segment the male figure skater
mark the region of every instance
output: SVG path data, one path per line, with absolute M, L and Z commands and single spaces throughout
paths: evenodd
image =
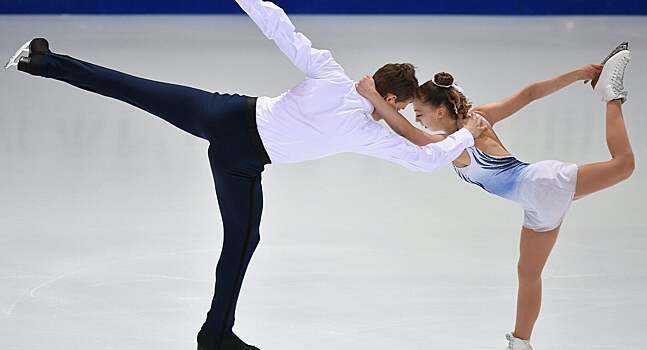
M 354 152 L 388 160 L 418 171 L 432 171 L 453 161 L 464 149 L 473 145 L 474 139 L 485 129 L 476 118 L 470 120 L 465 127 L 441 142 L 422 147 L 413 145 L 373 119 L 374 107 L 356 92 L 354 81 L 350 79 L 328 51 L 315 49 L 304 35 L 298 33 L 284 12 L 273 3 L 256 0 L 236 0 L 241 7 L 279 48 L 307 77 L 299 85 L 275 98 L 210 93 L 196 89 L 143 79 L 51 52 L 47 40 L 40 38 L 32 40 L 20 49 L 7 65 L 34 75 L 59 80 L 89 91 L 120 100 L 154 114 L 181 129 L 210 142 L 208 153 L 224 228 L 223 248 L 216 269 L 215 292 L 205 322 L 198 334 L 198 350 L 221 350 L 258 349 L 239 339 L 232 331 L 237 301 L 247 267 L 260 239 L 259 229 L 263 202 L 261 182 L 261 174 L 266 164 L 300 162 L 344 152 Z M 413 66 L 392 64 L 381 68 L 374 77 L 386 101 L 396 109 L 404 109 L 412 100 L 418 85 Z

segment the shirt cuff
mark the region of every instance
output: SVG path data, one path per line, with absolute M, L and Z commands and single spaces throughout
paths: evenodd
M 465 128 L 461 128 L 460 130 L 451 135 L 453 137 L 459 142 L 465 146 L 466 148 L 474 146 L 474 138 L 471 132 Z

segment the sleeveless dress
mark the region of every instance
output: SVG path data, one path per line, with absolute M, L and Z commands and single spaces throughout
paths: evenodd
M 519 203 L 524 211 L 524 217 L 523 226 L 534 231 L 543 232 L 553 230 L 561 224 L 573 200 L 576 187 L 578 168 L 575 164 L 552 160 L 546 160 L 530 164 L 522 162 L 511 156 L 492 156 L 473 146 L 466 150 L 470 157 L 470 165 L 463 167 L 454 166 L 455 171 L 461 178 L 469 183 L 476 185 L 493 194 Z

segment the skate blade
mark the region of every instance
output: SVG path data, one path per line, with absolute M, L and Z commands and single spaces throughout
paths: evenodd
M 618 53 L 625 50 L 629 50 L 629 43 L 627 42 L 623 42 L 619 45 L 613 50 L 611 52 L 607 57 L 602 60 L 601 65 L 605 65 L 609 59 Z M 584 84 L 588 84 L 591 80 L 586 80 L 585 79 Z
M 625 50 L 629 50 L 629 44 L 628 42 L 624 42 L 619 45 L 603 60 L 601 64 L 603 65 L 612 57 L 618 53 Z
M 29 46 L 31 42 L 31 40 L 27 42 L 22 46 L 20 48 L 9 60 L 6 64 L 4 68 L 8 69 L 13 66 L 17 66 L 18 64 L 18 60 L 21 56 L 25 52 L 29 53 Z

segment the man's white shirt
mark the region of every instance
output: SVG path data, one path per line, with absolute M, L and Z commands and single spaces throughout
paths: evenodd
M 474 144 L 473 135 L 463 128 L 440 142 L 420 147 L 412 144 L 372 118 L 374 106 L 356 91 L 355 82 L 346 75 L 343 69 L 334 59 L 330 51 L 313 48 L 310 40 L 296 30 L 284 11 L 273 3 L 259 0 L 235 0 L 258 26 L 267 38 L 273 40 L 278 47 L 307 77 L 300 84 L 277 97 L 260 97 L 257 102 L 256 113 L 258 132 L 272 162 L 276 164 L 297 162 L 316 159 L 340 153 L 351 152 L 367 155 L 387 160 L 417 171 L 432 171 L 449 163 L 457 158 L 464 149 Z

